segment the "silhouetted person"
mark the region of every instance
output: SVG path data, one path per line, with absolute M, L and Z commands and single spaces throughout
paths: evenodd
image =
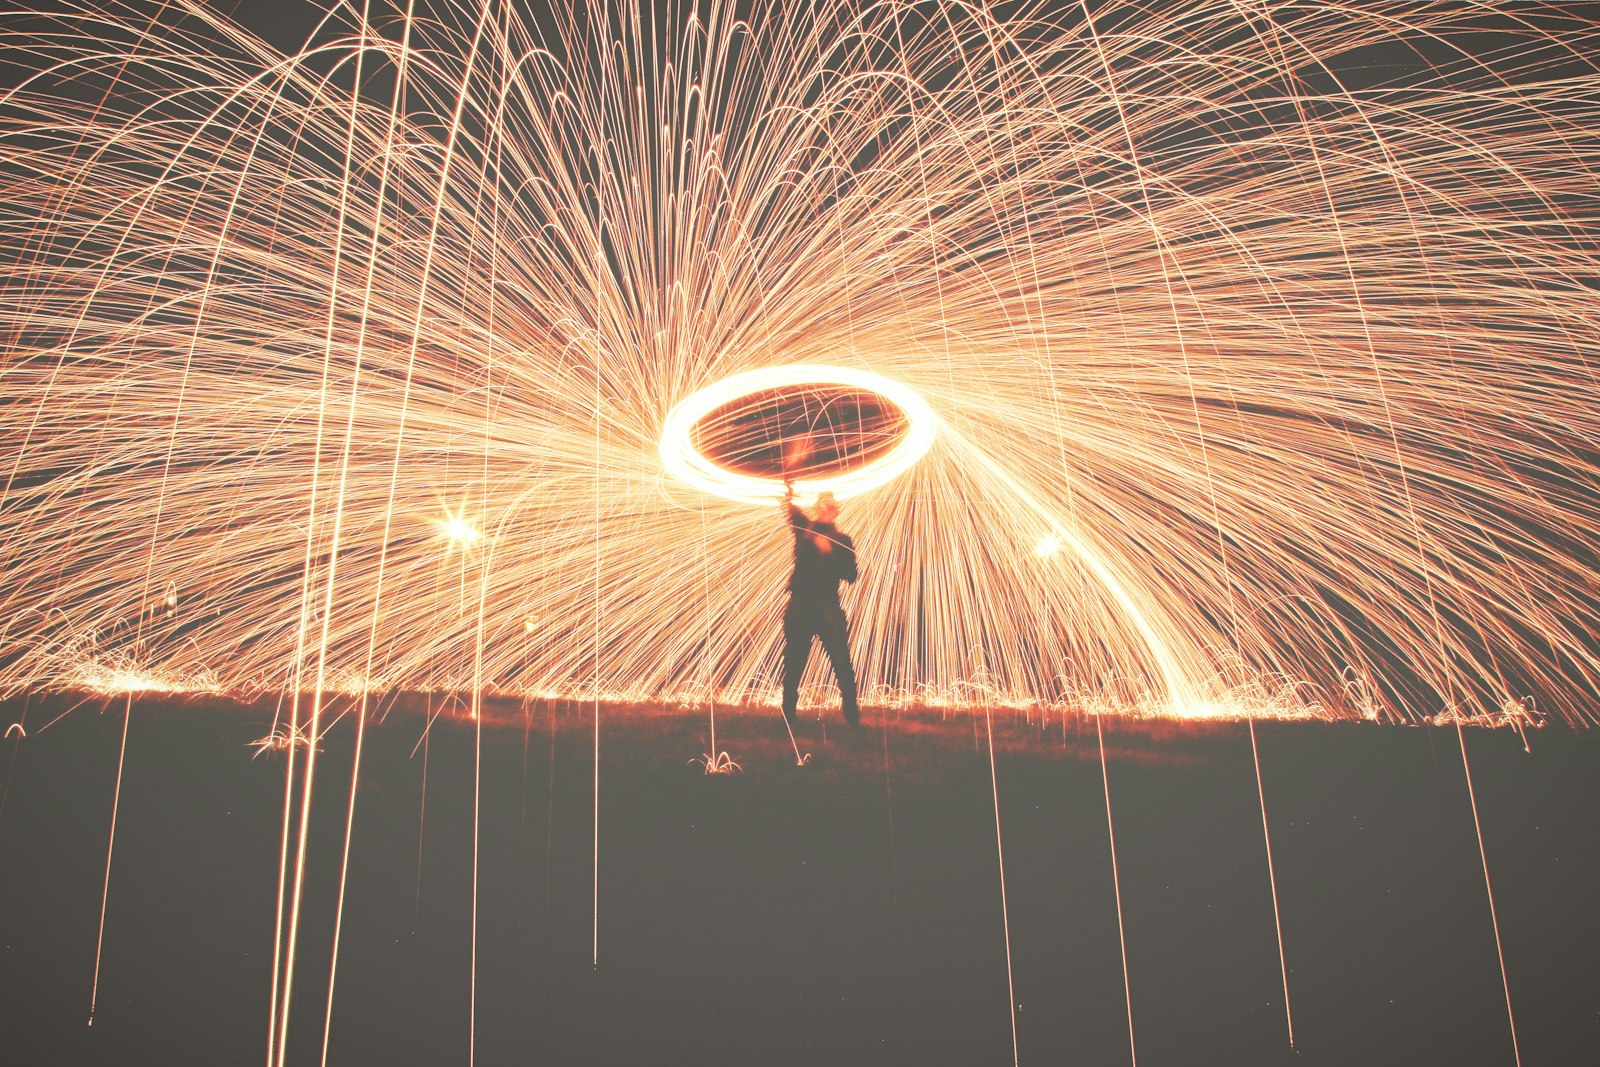
M 853 541 L 833 524 L 839 510 L 831 493 L 821 493 L 811 518 L 793 504 L 793 487 L 786 485 L 785 504 L 794 540 L 794 567 L 789 583 L 789 598 L 783 617 L 784 643 L 783 713 L 792 728 L 795 723 L 799 687 L 814 637 L 820 639 L 837 677 L 845 720 L 853 727 L 859 724 L 856 683 L 849 650 L 847 624 L 839 598 L 839 581 L 855 582 L 858 574 Z

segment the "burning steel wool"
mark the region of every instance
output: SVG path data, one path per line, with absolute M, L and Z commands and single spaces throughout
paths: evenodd
M 333 7 L 302 50 L 281 54 L 205 4 L 83 6 L 7 23 L 6 43 L 28 62 L 3 95 L 4 367 L 5 645 L 0 687 L 100 685 L 124 677 L 228 690 L 481 689 L 634 699 L 772 699 L 783 539 L 772 479 L 704 463 L 691 424 L 734 399 L 816 378 L 856 397 L 823 437 L 846 437 L 878 418 L 882 446 L 834 448 L 830 476 L 866 560 L 850 609 L 862 684 L 880 700 L 1101 701 L 1187 714 L 1271 712 L 1261 693 L 1295 692 L 1294 707 L 1402 719 L 1491 712 L 1530 698 L 1559 719 L 1592 722 L 1596 681 L 1596 407 L 1596 27 L 1553 5 L 1383 3 L 1349 10 L 1280 3 L 1193 2 L 1174 15 L 1148 4 L 1020 5 L 1001 22 L 970 6 L 925 3 L 734 11 L 723 5 L 565 7 L 534 17 L 510 5 L 436 4 L 427 20 L 383 4 Z

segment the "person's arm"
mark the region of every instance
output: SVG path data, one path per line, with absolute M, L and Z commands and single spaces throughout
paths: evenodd
M 837 557 L 836 567 L 840 578 L 848 583 L 854 583 L 858 576 L 857 561 L 853 540 L 847 535 L 840 533 L 835 539 L 835 553 Z
M 809 521 L 803 511 L 795 505 L 793 499 L 794 495 L 793 484 L 786 479 L 784 483 L 785 491 L 783 501 L 787 511 L 787 515 L 791 530 L 797 537 L 809 527 Z

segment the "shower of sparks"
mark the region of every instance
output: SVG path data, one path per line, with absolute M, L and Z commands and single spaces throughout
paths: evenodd
M 835 365 L 901 383 L 927 402 L 941 429 L 920 462 L 844 509 L 865 566 L 850 607 L 865 690 L 882 701 L 982 691 L 988 699 L 1242 710 L 1282 679 L 1329 712 L 1409 719 L 1537 702 L 1556 718 L 1595 721 L 1600 453 L 1592 351 L 1600 317 L 1598 28 L 1561 4 L 1376 2 L 1351 8 L 1257 0 L 980 6 L 936 2 L 735 7 L 714 1 L 520 9 L 504 3 L 336 6 L 302 49 L 284 54 L 195 0 L 175 0 L 8 18 L 0 138 L 6 268 L 0 294 L 4 648 L 0 692 L 29 687 L 467 689 L 618 699 L 771 699 L 778 683 L 787 532 L 772 510 L 707 496 L 664 471 L 658 447 L 669 412 L 701 388 L 765 367 Z M 710 627 L 685 620 L 683 598 L 709 576 Z

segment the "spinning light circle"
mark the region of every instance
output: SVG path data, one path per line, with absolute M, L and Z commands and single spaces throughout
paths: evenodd
M 707 454 L 697 439 L 697 431 L 710 416 L 748 398 L 776 394 L 802 395 L 809 390 L 852 390 L 886 401 L 903 420 L 898 439 L 889 447 L 861 463 L 819 473 L 802 473 L 793 479 L 797 501 L 805 505 L 826 491 L 841 499 L 860 495 L 887 483 L 914 465 L 929 449 L 937 435 L 938 419 L 919 393 L 899 382 L 859 369 L 817 365 L 796 365 L 748 371 L 730 376 L 689 396 L 672 409 L 664 422 L 658 451 L 664 468 L 682 482 L 723 498 L 748 503 L 770 503 L 783 493 L 783 478 L 741 471 Z

